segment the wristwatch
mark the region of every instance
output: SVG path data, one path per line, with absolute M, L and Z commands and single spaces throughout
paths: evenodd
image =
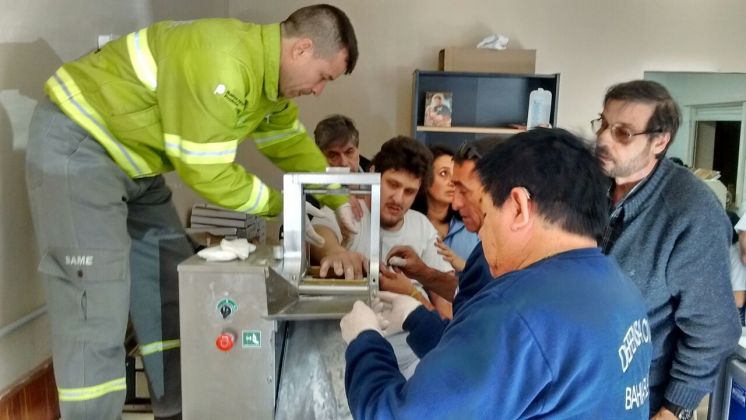
M 665 400 L 663 406 L 670 411 L 680 420 L 691 420 L 693 417 L 693 410 L 684 408 L 669 402 Z

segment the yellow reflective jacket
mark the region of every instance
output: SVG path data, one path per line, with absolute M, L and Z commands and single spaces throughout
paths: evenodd
M 253 140 L 259 150 L 283 171 L 304 172 L 323 172 L 326 164 L 325 158 L 298 119 L 297 107 L 292 101 L 279 97 L 280 24 L 258 25 L 231 19 L 204 19 L 185 22 L 161 22 L 111 42 L 100 50 L 63 65 L 46 83 L 45 90 L 62 111 L 99 141 L 116 163 L 132 178 L 149 177 L 176 169 L 185 183 L 211 202 L 226 208 L 263 216 L 274 216 L 282 210 L 282 194 L 269 187 L 234 161 L 239 143 L 248 138 Z M 334 209 L 347 199 L 340 196 L 324 196 L 321 201 Z

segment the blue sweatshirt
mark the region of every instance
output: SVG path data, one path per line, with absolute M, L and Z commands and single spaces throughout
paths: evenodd
M 722 359 L 733 351 L 741 332 L 730 283 L 729 247 L 731 236 L 731 225 L 725 212 L 710 189 L 685 168 L 664 158 L 649 176 L 613 208 L 610 223 L 604 238 L 604 250 L 614 256 L 625 273 L 640 289 L 647 304 L 653 339 L 654 351 L 650 374 L 650 392 L 651 414 L 656 413 L 665 399 L 679 406 L 692 409 L 712 390 L 718 367 Z
M 570 419 L 648 419 L 647 377 L 652 351 L 644 303 L 637 288 L 623 276 L 617 265 L 597 249 L 583 249 L 563 253 L 538 262 L 524 269 L 505 274 L 481 289 L 457 311 L 438 345 L 422 359 L 412 378 L 407 382 L 400 373 L 390 345 L 378 332 L 364 331 L 347 348 L 345 381 L 350 409 L 356 419 L 518 419 L 539 417 Z
M 436 346 L 450 321 L 440 317 L 436 311 L 429 311 L 425 306 L 420 306 L 410 314 L 403 324 L 403 329 L 409 332 L 407 342 L 419 359 Z M 453 313 L 458 312 L 462 305 L 493 280 L 480 241 L 474 248 L 466 261 L 464 270 L 458 277 L 459 289 L 453 301 Z

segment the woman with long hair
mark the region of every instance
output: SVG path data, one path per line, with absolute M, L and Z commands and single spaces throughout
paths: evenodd
M 453 165 L 453 151 L 443 146 L 434 146 L 430 148 L 433 155 L 432 175 L 428 184 L 422 185 L 412 208 L 426 215 L 438 232 L 438 241 L 436 245 L 439 249 L 439 254 L 452 265 L 457 273 L 463 271 L 466 259 L 479 241 L 477 234 L 467 231 L 459 215 L 451 206 L 455 193 L 455 188 L 452 181 Z M 442 315 L 447 316 L 450 312 L 450 306 L 447 301 L 436 296 L 432 301 L 434 305 Z

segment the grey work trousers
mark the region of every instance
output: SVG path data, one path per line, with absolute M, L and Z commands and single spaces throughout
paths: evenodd
M 125 396 L 125 357 L 124 340 L 129 314 L 134 327 L 148 378 L 154 414 L 158 416 L 171 416 L 181 412 L 177 264 L 194 253 L 171 201 L 171 193 L 161 176 L 132 179 L 119 168 L 95 139 L 65 115 L 52 103 L 45 101 L 37 106 L 32 119 L 27 152 L 26 176 L 34 226 L 41 257 L 39 268 L 45 281 L 49 316 L 53 338 L 53 363 L 63 419 L 120 419 Z

